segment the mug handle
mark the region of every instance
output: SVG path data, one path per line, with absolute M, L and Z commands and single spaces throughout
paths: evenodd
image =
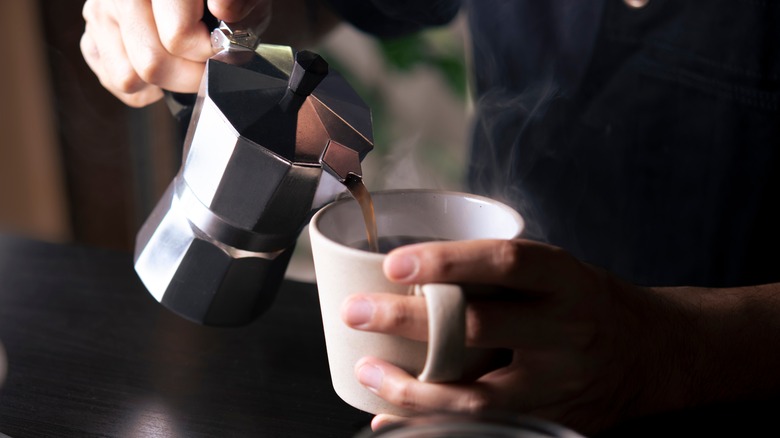
M 426 300 L 429 325 L 429 338 L 425 366 L 417 379 L 424 382 L 449 382 L 458 380 L 462 377 L 465 348 L 465 340 L 466 320 L 465 316 L 466 304 L 463 291 L 459 286 L 450 284 L 439 284 L 416 285 L 415 290 L 415 295 L 424 296 Z

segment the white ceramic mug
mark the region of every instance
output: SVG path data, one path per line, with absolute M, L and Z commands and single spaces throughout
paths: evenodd
M 360 207 L 354 199 L 348 198 L 333 202 L 314 215 L 309 226 L 310 237 L 332 382 L 336 393 L 346 402 L 359 409 L 372 413 L 388 413 L 407 416 L 412 413 L 388 403 L 361 385 L 355 377 L 354 366 L 359 359 L 366 356 L 374 356 L 399 366 L 423 381 L 435 382 L 456 381 L 465 375 L 474 374 L 474 367 L 484 367 L 485 350 L 465 349 L 465 300 L 463 292 L 458 285 L 431 284 L 410 286 L 390 282 L 384 275 L 382 266 L 385 255 L 354 248 L 356 242 L 366 241 L 366 231 Z M 520 235 L 525 223 L 517 212 L 503 203 L 484 197 L 463 193 L 433 190 L 393 190 L 372 193 L 379 237 L 388 236 L 418 237 L 430 240 L 510 239 Z M 340 319 L 341 305 L 351 294 L 372 292 L 424 295 L 427 303 L 429 324 L 429 342 L 420 342 L 385 334 L 365 332 L 350 328 Z

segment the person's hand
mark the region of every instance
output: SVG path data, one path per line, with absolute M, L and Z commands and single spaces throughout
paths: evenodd
M 80 45 L 83 56 L 104 87 L 129 106 L 141 107 L 159 100 L 163 95 L 163 90 L 188 93 L 197 92 L 204 69 L 205 60 L 213 55 L 210 40 L 210 31 L 201 20 L 204 14 L 204 4 L 202 0 L 86 0 L 82 12 L 86 23 Z M 216 18 L 229 22 L 243 21 L 259 31 L 269 22 L 271 10 L 271 0 L 209 0 L 208 7 Z
M 525 240 L 499 241 L 477 241 L 430 243 L 402 247 L 389 254 L 384 265 L 385 274 L 391 280 L 407 284 L 440 283 L 498 286 L 510 297 L 499 300 L 470 300 L 467 311 L 467 345 L 513 349 L 512 364 L 486 374 L 473 383 L 434 384 L 423 383 L 399 368 L 375 358 L 364 358 L 355 365 L 356 376 L 361 383 L 391 403 L 423 413 L 445 411 L 468 412 L 494 411 L 521 413 L 559 422 L 583 433 L 593 433 L 639 412 L 653 409 L 633 401 L 653 398 L 639 392 L 656 390 L 652 382 L 667 380 L 674 386 L 676 377 L 664 375 L 663 357 L 656 357 L 656 344 L 670 344 L 675 334 L 664 332 L 666 325 L 655 326 L 654 315 L 668 315 L 665 301 L 653 298 L 649 291 L 623 282 L 601 270 L 580 261 L 558 248 Z M 355 329 L 390 333 L 418 340 L 427 340 L 427 317 L 424 298 L 386 294 L 352 295 L 344 304 L 342 319 Z M 374 429 L 397 419 L 380 413 L 372 422 Z M 675 398 L 670 392 L 663 397 Z

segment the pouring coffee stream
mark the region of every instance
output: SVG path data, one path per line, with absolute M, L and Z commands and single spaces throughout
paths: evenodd
M 366 229 L 367 247 L 368 251 L 376 252 L 380 252 L 376 218 L 373 202 L 370 193 L 367 189 L 361 178 L 353 177 L 348 177 L 345 184 L 352 195 L 359 205 L 362 213 Z
M 256 35 L 222 22 L 211 34 L 216 53 L 208 60 L 184 141 L 182 166 L 136 236 L 135 270 L 151 294 L 167 308 L 190 320 L 207 325 L 234 326 L 251 322 L 271 305 L 299 235 L 314 212 L 348 190 L 369 196 L 362 181 L 361 161 L 374 146 L 370 109 L 340 74 L 328 66 L 324 59 L 311 51 L 294 51 L 291 47 L 258 43 Z

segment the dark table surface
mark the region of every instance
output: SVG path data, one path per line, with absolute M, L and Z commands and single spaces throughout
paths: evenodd
M 0 340 L 7 353 L 10 370 L 0 390 L 0 438 L 59 437 L 353 437 L 368 426 L 371 416 L 346 405 L 333 391 L 330 380 L 315 285 L 286 280 L 272 308 L 256 322 L 241 328 L 217 328 L 200 326 L 171 313 L 152 298 L 133 271 L 131 254 L 69 245 L 59 245 L 0 235 Z M 777 423 L 780 399 L 719 405 L 639 419 L 603 434 L 597 438 L 780 436 Z
M 0 388 L 0 432 L 13 438 L 40 437 L 351 437 L 368 426 L 371 416 L 353 408 L 340 400 L 331 387 L 315 285 L 286 280 L 271 310 L 249 326 L 237 328 L 214 328 L 197 325 L 169 312 L 154 300 L 134 273 L 131 254 L 77 246 L 51 244 L 0 235 L 0 341 L 7 352 L 9 369 L 5 383 Z

